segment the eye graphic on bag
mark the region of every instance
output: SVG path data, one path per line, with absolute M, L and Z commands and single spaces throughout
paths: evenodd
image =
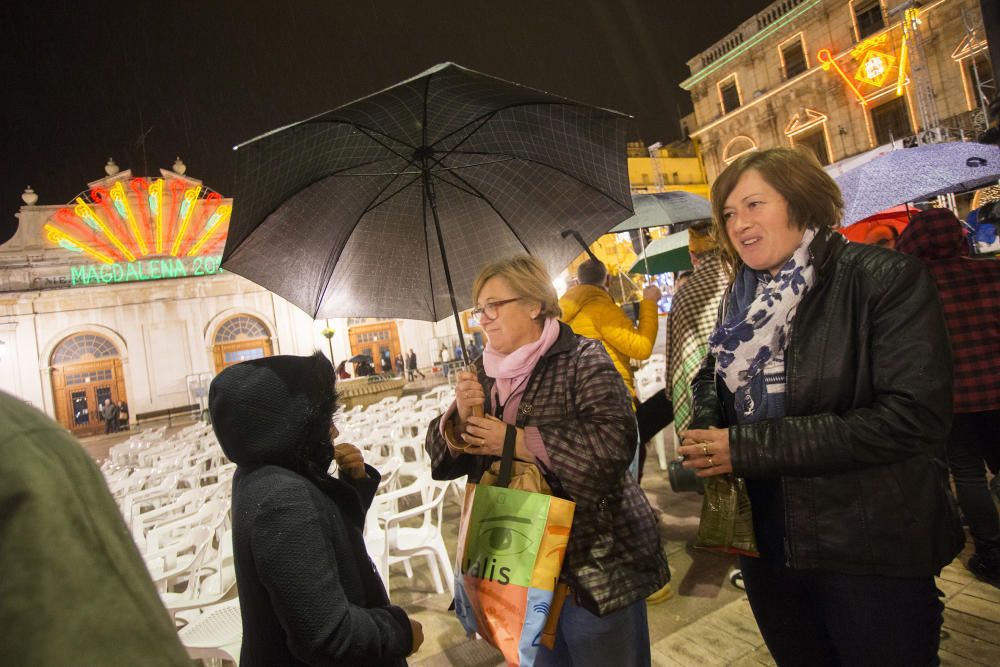
M 493 555 L 512 555 L 521 553 L 532 545 L 532 539 L 511 524 L 524 525 L 531 525 L 531 520 L 514 516 L 499 516 L 484 520 L 479 533 L 481 539 L 485 539 Z

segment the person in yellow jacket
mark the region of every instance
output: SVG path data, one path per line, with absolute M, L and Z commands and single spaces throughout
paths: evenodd
M 657 303 L 661 297 L 661 291 L 654 285 L 647 286 L 643 292 L 643 298 L 639 305 L 639 321 L 637 326 L 633 326 L 632 321 L 612 299 L 607 289 L 608 273 L 603 263 L 593 260 L 587 260 L 580 265 L 577 272 L 578 285 L 568 290 L 559 302 L 563 314 L 562 319 L 576 334 L 601 341 L 604 345 L 631 394 L 635 397 L 633 372 L 629 363 L 630 359 L 644 360 L 650 357 L 658 331 L 658 320 Z
M 563 320 L 576 334 L 602 342 L 633 398 L 633 406 L 637 405 L 633 374 L 629 359 L 646 360 L 652 353 L 658 330 L 658 313 L 657 304 L 662 295 L 658 287 L 651 285 L 643 289 L 643 298 L 639 305 L 639 321 L 637 327 L 612 298 L 608 291 L 608 271 L 602 262 L 591 259 L 582 263 L 577 270 L 578 285 L 568 290 L 559 301 Z M 654 604 L 664 601 L 672 596 L 672 587 L 668 584 L 647 598 L 647 602 Z M 640 470 L 645 456 L 640 454 Z

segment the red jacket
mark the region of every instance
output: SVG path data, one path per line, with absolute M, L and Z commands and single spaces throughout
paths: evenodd
M 948 209 L 932 209 L 915 215 L 896 243 L 896 250 L 916 256 L 926 266 L 934 278 L 942 301 L 954 357 L 954 412 L 959 413 L 977 412 L 1000 409 L 1000 261 L 993 259 L 973 259 L 968 257 L 969 249 L 964 232 L 957 218 Z

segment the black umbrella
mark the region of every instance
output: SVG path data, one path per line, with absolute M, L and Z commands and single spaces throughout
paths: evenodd
M 629 117 L 616 112 L 591 107 L 447 63 L 380 92 L 296 124 L 273 131 L 237 147 L 235 205 L 222 265 L 291 301 L 313 317 L 385 316 L 440 321 L 451 311 L 465 347 L 457 310 L 471 306 L 470 288 L 476 273 L 488 262 L 519 252 L 530 252 L 554 272 L 560 272 L 578 252 L 573 242 L 564 240 L 559 233 L 569 223 L 591 242 L 632 213 L 624 148 Z
M 358 354 L 348 359 L 348 363 L 361 363 L 363 362 L 372 363 L 373 361 L 371 356 L 363 354 Z

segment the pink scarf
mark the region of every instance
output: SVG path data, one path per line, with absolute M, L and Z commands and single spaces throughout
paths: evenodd
M 557 318 L 547 318 L 544 324 L 542 334 L 536 341 L 525 344 L 507 355 L 494 350 L 488 342 L 483 355 L 484 368 L 486 375 L 496 380 L 495 389 L 500 403 L 508 403 L 512 393 L 523 393 L 528 378 L 539 360 L 558 339 L 560 328 Z

